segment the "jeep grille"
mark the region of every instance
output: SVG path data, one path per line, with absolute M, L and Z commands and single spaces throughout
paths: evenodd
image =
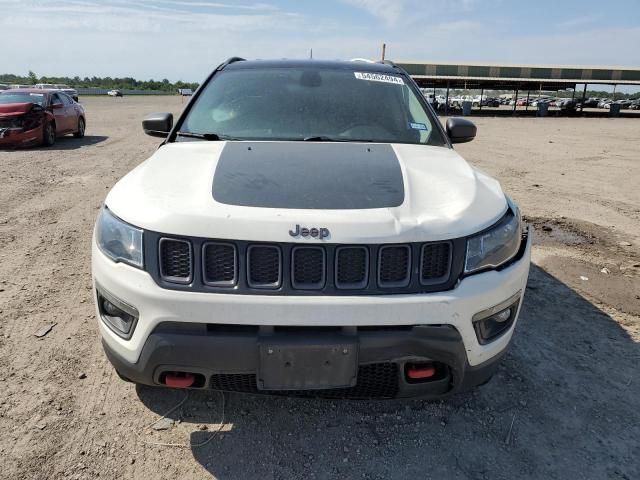
M 158 284 L 166 288 L 194 291 L 278 295 L 363 295 L 430 292 L 452 289 L 463 271 L 464 239 L 438 242 L 383 245 L 346 245 L 290 243 L 256 243 L 244 241 L 219 240 L 196 238 L 169 238 L 153 232 L 145 233 L 146 259 L 158 258 L 158 265 L 148 261 L 147 268 Z

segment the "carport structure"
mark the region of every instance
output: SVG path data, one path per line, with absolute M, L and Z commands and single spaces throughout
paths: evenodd
M 595 84 L 616 86 L 621 85 L 640 85 L 640 68 L 591 66 L 529 65 L 510 65 L 471 63 L 435 63 L 406 61 L 395 64 L 407 71 L 421 88 L 447 88 L 447 106 L 450 88 L 480 89 L 483 93 L 485 89 L 492 90 L 513 90 L 517 99 L 519 91 L 556 91 L 566 89 L 576 90 L 576 85 L 584 85 L 582 96 L 583 102 L 586 95 L 587 85 Z

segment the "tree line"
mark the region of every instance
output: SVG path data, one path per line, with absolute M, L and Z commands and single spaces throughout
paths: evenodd
M 86 77 L 82 78 L 78 76 L 72 77 L 50 77 L 44 76 L 40 77 L 30 70 L 27 76 L 23 76 L 11 74 L 0 74 L 0 84 L 7 84 L 34 85 L 38 83 L 63 84 L 68 85 L 74 88 L 92 88 L 128 90 L 150 90 L 165 91 L 169 93 L 174 93 L 179 89 L 187 89 L 189 88 L 194 90 L 198 87 L 198 83 L 182 82 L 184 81 L 171 82 L 167 79 L 157 80 L 140 80 L 130 77 L 119 78 L 105 77 Z

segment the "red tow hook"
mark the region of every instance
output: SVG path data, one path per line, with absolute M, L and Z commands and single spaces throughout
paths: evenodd
M 412 365 L 407 368 L 406 374 L 408 378 L 412 380 L 421 380 L 428 379 L 434 376 L 436 372 L 435 366 L 431 365 Z
M 173 372 L 165 374 L 165 384 L 170 387 L 179 388 L 187 388 L 192 386 L 195 380 L 195 376 L 193 374 L 184 372 Z

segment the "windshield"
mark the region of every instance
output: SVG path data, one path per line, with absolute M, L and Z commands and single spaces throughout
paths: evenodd
M 445 145 L 444 139 L 433 123 L 436 122 L 418 99 L 420 92 L 409 87 L 402 76 L 340 69 L 280 68 L 253 68 L 223 71 L 215 75 L 191 108 L 179 130 L 193 134 L 216 134 L 221 137 L 245 140 L 288 140 L 365 141 L 385 143 L 408 143 Z
M 28 103 L 34 103 L 44 107 L 46 103 L 46 99 L 45 94 L 29 93 L 8 93 L 0 93 L 0 104 Z

